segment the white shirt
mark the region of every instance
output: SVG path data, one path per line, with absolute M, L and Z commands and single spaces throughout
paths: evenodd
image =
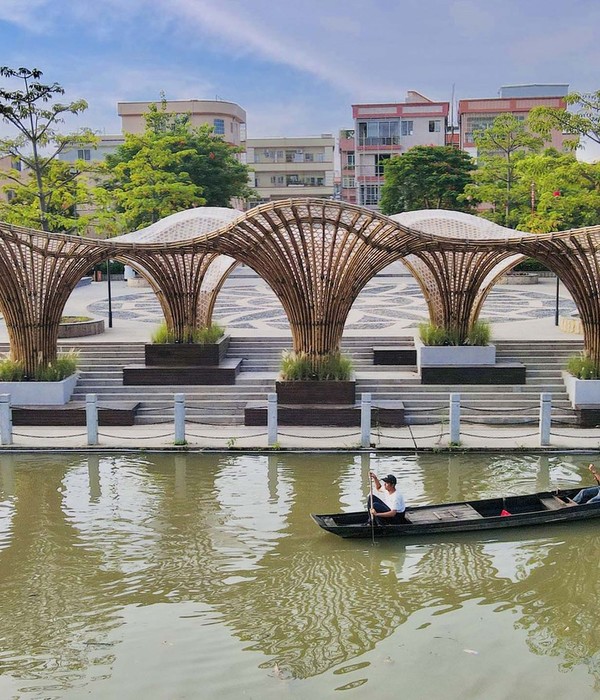
M 393 493 L 388 492 L 382 485 L 382 488 L 376 490 L 376 495 L 392 510 L 402 513 L 405 511 L 405 499 L 397 488 Z

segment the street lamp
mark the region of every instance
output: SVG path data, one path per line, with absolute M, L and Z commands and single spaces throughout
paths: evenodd
M 112 318 L 112 308 L 111 285 L 111 278 L 110 263 L 110 259 L 107 259 L 106 268 L 107 266 L 107 281 L 108 303 L 108 327 L 111 328 L 113 327 Z

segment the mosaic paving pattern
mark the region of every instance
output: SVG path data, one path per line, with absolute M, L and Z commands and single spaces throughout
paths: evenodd
M 405 278 L 372 280 L 358 297 L 352 309 L 346 326 L 346 330 L 380 330 L 399 325 L 406 328 L 415 328 L 420 321 L 427 320 L 427 311 L 421 290 L 417 284 Z M 229 328 L 250 329 L 255 328 L 285 330 L 289 327 L 283 310 L 275 294 L 260 280 L 245 280 L 241 283 L 234 278 L 226 283 L 217 300 L 214 317 L 219 322 Z M 555 295 L 534 291 L 529 287 L 517 290 L 497 286 L 492 290 L 482 310 L 481 317 L 495 323 L 520 321 L 555 316 Z M 159 303 L 149 289 L 142 289 L 112 299 L 112 312 L 115 319 L 132 320 L 158 325 L 163 317 Z M 90 305 L 88 309 L 91 313 L 106 317 L 108 313 L 108 300 L 103 300 Z M 567 316 L 577 308 L 571 300 L 560 299 L 560 313 Z

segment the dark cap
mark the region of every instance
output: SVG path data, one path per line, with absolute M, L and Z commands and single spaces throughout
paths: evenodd
M 389 474 L 383 478 L 382 481 L 385 482 L 389 483 L 395 486 L 397 484 L 397 480 L 395 476 L 393 474 Z

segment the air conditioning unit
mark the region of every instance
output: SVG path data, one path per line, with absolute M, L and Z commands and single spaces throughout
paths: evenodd
M 303 154 L 303 149 L 296 149 L 296 154 Z

